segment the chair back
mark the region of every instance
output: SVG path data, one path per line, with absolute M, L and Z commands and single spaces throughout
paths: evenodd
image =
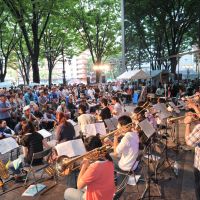
M 126 188 L 128 182 L 129 176 L 130 175 L 127 175 L 119 186 L 118 186 L 113 198 L 113 200 L 119 200 L 121 196 L 124 192 Z
M 40 152 L 34 153 L 33 152 L 32 160 L 31 165 L 35 159 L 41 159 L 49 155 L 50 155 L 51 151 L 52 153 L 52 148 L 47 148 L 49 149 L 46 149 Z

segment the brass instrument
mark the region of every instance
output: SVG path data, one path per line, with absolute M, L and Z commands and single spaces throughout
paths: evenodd
M 44 169 L 45 173 L 51 177 L 56 175 L 57 171 L 56 173 L 56 169 L 55 166 L 48 166 L 48 167 Z
M 127 125 L 115 130 L 110 132 L 110 133 L 107 134 L 102 137 L 101 138 L 102 142 L 105 138 L 112 137 L 110 136 L 114 137 L 114 135 L 120 132 L 125 132 L 127 128 L 128 130 L 133 124 L 134 123 L 131 123 L 127 124 Z
M 168 122 L 176 122 L 174 121 L 182 120 L 186 117 L 188 117 L 184 115 L 182 116 L 176 117 L 168 118 Z M 196 121 L 200 119 L 197 117 L 197 113 L 192 113 L 191 116 L 193 117 L 193 121 Z M 190 116 L 190 115 L 189 114 L 189 116 Z
M 73 171 L 79 168 L 80 168 L 81 162 L 84 158 L 86 158 L 90 160 L 91 162 L 95 162 L 96 161 L 100 158 L 105 158 L 105 156 L 110 148 L 112 147 L 108 145 L 104 145 L 104 146 L 94 149 L 81 156 L 76 157 L 74 158 L 70 158 L 66 156 L 60 156 L 57 161 L 56 164 L 56 170 L 59 176 L 63 176 L 67 175 Z
M 6 165 L 1 161 L 3 160 L 0 160 L 0 187 L 3 187 L 5 183 L 4 183 L 3 179 L 4 180 L 8 179 L 10 175 L 9 176 L 9 172 L 7 168 L 6 169 Z
M 6 165 L 1 161 L 3 160 L 0 160 L 0 178 L 3 179 L 8 179 L 9 177 L 9 172 L 7 168 L 6 169 Z

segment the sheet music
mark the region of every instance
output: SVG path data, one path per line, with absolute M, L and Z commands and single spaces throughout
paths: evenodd
M 12 138 L 12 137 L 8 137 L 10 138 L 7 138 L 0 140 L 0 153 L 3 154 L 10 152 L 10 151 L 15 149 L 19 147 L 19 146 L 15 140 L 15 139 Z
M 139 180 L 141 176 L 142 175 L 137 175 L 133 176 L 129 176 L 128 183 L 126 184 L 130 185 L 135 186 L 136 184 Z
M 79 125 L 78 124 L 74 126 L 75 131 L 75 135 L 76 137 L 80 136 L 80 133 L 81 129 Z
M 100 134 L 101 135 L 106 135 L 106 130 L 105 125 L 102 121 L 102 123 L 88 124 L 87 124 L 85 128 L 86 130 L 86 137 L 88 137 L 94 135 Z
M 147 137 L 149 138 L 155 133 L 155 129 L 153 127 L 149 122 L 148 119 L 146 119 L 142 121 L 139 123 L 139 125 L 144 132 Z
M 78 125 L 77 124 L 77 123 L 70 119 L 66 120 L 69 122 L 74 126 Z
M 109 131 L 112 131 L 117 129 L 118 120 L 115 118 L 111 118 L 109 119 L 105 119 L 104 121 Z
M 72 140 L 61 143 L 55 146 L 56 150 L 57 150 L 58 156 L 65 155 L 69 157 L 72 157 L 82 155 L 86 153 L 86 150 L 84 145 L 82 139 L 75 139 L 77 140 Z
M 152 106 L 158 111 L 158 115 L 161 120 L 164 119 L 165 119 L 171 116 L 172 115 L 167 109 L 166 105 L 163 103 L 158 103 Z
M 52 136 L 52 134 L 48 131 L 46 129 L 42 129 L 36 132 L 40 133 L 43 137 L 43 138 L 47 138 Z
M 173 108 L 176 113 L 180 113 L 180 111 L 177 107 L 173 102 L 169 102 L 169 105 Z

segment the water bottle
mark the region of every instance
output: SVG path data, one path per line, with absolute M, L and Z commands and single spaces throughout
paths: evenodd
M 174 172 L 176 176 L 178 176 L 179 166 L 178 167 L 178 162 L 176 160 L 174 163 Z

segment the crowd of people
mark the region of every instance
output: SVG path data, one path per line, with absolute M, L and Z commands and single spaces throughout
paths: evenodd
M 114 178 L 114 170 L 125 172 L 133 171 L 137 169 L 137 160 L 141 146 L 141 143 L 145 143 L 144 135 L 138 128 L 138 123 L 145 119 L 149 121 L 156 130 L 158 121 L 156 117 L 148 111 L 145 106 L 148 100 L 151 104 L 164 102 L 166 104 L 166 98 L 176 97 L 176 100 L 188 95 L 190 96 L 195 94 L 197 96 L 196 103 L 189 101 L 188 106 L 198 114 L 200 113 L 198 106 L 199 102 L 199 89 L 194 82 L 190 82 L 187 88 L 183 85 L 179 85 L 175 93 L 176 85 L 170 84 L 166 87 L 164 92 L 160 91 L 165 87 L 159 84 L 158 88 L 143 83 L 137 87 L 132 83 L 90 85 L 56 86 L 49 87 L 45 86 L 25 87 L 22 89 L 18 88 L 0 89 L 0 139 L 11 137 L 16 137 L 18 142 L 22 147 L 22 155 L 17 159 L 18 166 L 13 161 L 9 165 L 10 171 L 15 175 L 16 181 L 21 181 L 22 168 L 26 163 L 30 164 L 33 153 L 42 151 L 44 147 L 48 148 L 49 144 L 37 131 L 41 129 L 51 130 L 55 128 L 55 134 L 56 144 L 72 140 L 79 138 L 83 139 L 87 152 L 100 147 L 105 144 L 113 147 L 113 154 L 106 154 L 90 165 L 89 159 L 84 159 L 80 170 L 67 175 L 67 189 L 63 197 L 67 200 L 80 199 L 95 200 L 93 199 L 111 200 L 116 192 Z M 100 121 L 105 123 L 105 119 L 116 118 L 118 122 L 117 127 L 120 131 L 114 135 L 113 141 L 108 138 L 102 141 L 99 135 L 87 137 L 86 125 L 95 123 Z M 186 144 L 196 147 L 195 162 L 195 171 L 196 191 L 199 190 L 200 171 L 199 166 L 199 146 L 200 142 L 199 127 L 190 132 L 191 116 L 188 115 L 185 120 L 186 128 Z M 140 91 L 140 96 L 144 96 L 143 98 L 139 97 L 138 104 L 131 115 L 125 114 L 124 104 L 131 103 L 135 91 Z M 123 181 L 124 175 L 119 174 L 116 183 L 119 184 Z M 78 136 L 74 127 L 75 123 L 81 127 Z M 33 164 L 37 165 L 42 163 L 42 159 L 35 160 Z M 148 97 L 148 93 L 155 94 L 154 99 Z M 87 193 L 82 189 L 87 185 Z M 197 191 L 197 197 L 199 198 Z

